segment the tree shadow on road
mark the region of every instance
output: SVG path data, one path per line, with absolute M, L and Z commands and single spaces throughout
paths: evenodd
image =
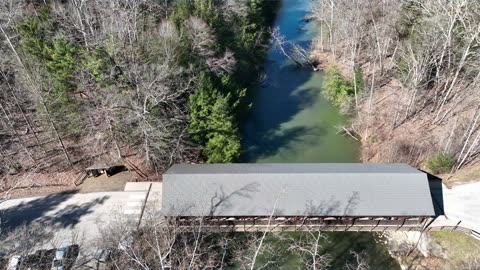
M 80 202 L 77 204 L 69 204 L 64 207 L 59 208 L 60 205 L 68 200 L 78 192 L 76 191 L 66 191 L 68 192 L 63 192 L 29 200 L 2 210 L 0 210 L 1 226 L 2 230 L 0 233 L 11 231 L 22 225 L 27 226 L 33 223 L 47 224 L 54 228 L 62 228 L 73 227 L 79 222 L 81 217 L 93 212 L 92 208 L 96 205 L 102 204 L 110 197 L 107 196 L 100 197 L 88 202 Z

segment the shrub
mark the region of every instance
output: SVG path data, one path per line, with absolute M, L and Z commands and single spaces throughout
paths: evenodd
M 446 173 L 450 171 L 453 167 L 455 164 L 455 160 L 450 154 L 443 152 L 441 152 L 434 155 L 430 158 L 426 160 L 426 165 L 429 170 L 433 173 L 436 174 Z
M 340 108 L 344 111 L 349 108 L 353 100 L 355 95 L 355 91 L 353 81 L 348 80 L 342 76 L 342 75 L 336 67 L 332 66 L 327 69 L 323 86 L 322 92 L 326 99 L 330 101 L 333 105 Z M 357 69 L 355 72 L 356 77 L 357 95 L 359 95 L 363 89 L 363 75 L 361 69 Z

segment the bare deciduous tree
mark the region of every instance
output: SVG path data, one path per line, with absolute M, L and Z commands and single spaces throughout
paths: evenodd
M 369 270 L 370 268 L 368 261 L 368 257 L 364 252 L 358 253 L 359 252 L 350 251 L 354 258 L 354 261 L 346 264 L 346 268 L 349 270 Z
M 304 48 L 297 44 L 289 40 L 285 40 L 285 38 L 280 32 L 279 28 L 274 28 L 271 32 L 272 46 L 278 50 L 286 57 L 301 67 L 307 65 L 311 67 L 311 68 L 315 70 L 317 69 L 310 57 L 310 48 Z

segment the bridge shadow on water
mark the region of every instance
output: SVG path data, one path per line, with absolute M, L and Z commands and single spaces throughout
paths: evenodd
M 310 69 L 302 69 L 293 64 L 283 65 L 282 67 L 283 59 L 274 59 L 267 62 L 267 71 L 268 77 L 263 84 L 250 90 L 253 101 L 252 108 L 247 117 L 242 129 L 242 147 L 244 151 L 242 155 L 241 160 L 245 162 L 254 160 L 260 157 L 268 156 L 278 152 L 279 148 L 286 147 L 290 142 L 300 141 L 307 143 L 315 144 L 327 132 L 323 128 L 316 126 L 317 127 L 298 126 L 287 128 L 282 128 L 282 124 L 290 121 L 296 115 L 303 110 L 310 107 L 317 102 L 320 92 L 319 88 L 306 87 L 305 89 L 300 87 L 310 80 L 314 74 Z

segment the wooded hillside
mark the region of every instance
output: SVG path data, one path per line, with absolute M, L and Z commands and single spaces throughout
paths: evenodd
M 364 161 L 407 162 L 417 166 L 425 165 L 433 173 L 446 173 L 477 162 L 480 151 L 479 139 L 480 93 L 479 83 L 480 77 L 480 4 L 476 1 L 457 0 L 453 1 L 419 1 L 415 0 L 391 1 L 373 1 L 367 0 L 344 1 L 316 0 L 312 16 L 322 27 L 314 46 L 314 55 L 324 62 L 331 56 L 339 66 L 348 81 L 362 80 L 365 84 L 362 91 L 351 91 L 347 106 L 355 117 L 351 130 L 362 138 Z M 360 71 L 365 75 L 353 76 Z
M 261 63 L 268 44 L 268 31 L 278 3 L 274 1 L 246 0 L 225 1 L 215 0 L 175 1 L 131 0 L 95 1 L 73 0 L 69 1 L 3 1 L 0 5 L 0 90 L 1 123 L 0 138 L 0 171 L 2 175 L 26 171 L 64 171 L 74 167 L 81 168 L 96 161 L 109 162 L 133 155 L 143 160 L 141 165 L 159 173 L 173 163 L 194 161 L 231 162 L 239 156 L 240 142 L 237 125 L 239 116 L 247 107 L 245 96 L 249 80 L 255 81 L 257 63 Z

